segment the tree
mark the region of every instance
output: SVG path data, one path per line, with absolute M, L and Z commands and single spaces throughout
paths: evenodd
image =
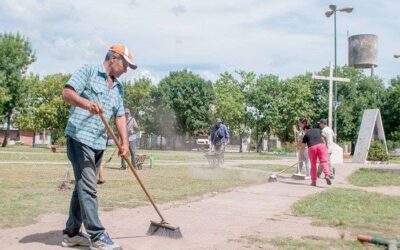
M 258 151 L 259 140 L 258 139 L 260 135 L 266 132 L 268 137 L 271 135 L 274 129 L 278 122 L 279 111 L 276 102 L 279 93 L 280 81 L 278 77 L 273 75 L 260 75 L 257 79 L 254 85 L 250 86 L 248 93 L 248 104 L 247 109 L 251 115 L 247 118 L 249 118 L 247 123 L 251 125 L 253 131 L 255 131 L 256 139 L 257 143 L 256 146 Z
M 339 67 L 337 72 L 339 77 L 345 77 L 350 78 L 350 83 L 338 83 L 338 98 L 341 104 L 337 109 L 337 132 L 338 140 L 343 141 L 356 141 L 361 123 L 362 115 L 365 109 L 381 108 L 385 89 L 382 79 L 375 77 L 366 76 L 361 70 L 346 66 L 344 67 Z
M 212 104 L 213 96 L 213 91 L 211 82 L 207 81 L 187 70 L 181 70 L 183 71 L 172 72 L 166 77 L 161 80 L 159 84 L 160 91 L 166 94 L 170 107 L 174 110 L 176 119 L 177 131 L 178 133 L 183 134 L 187 132 L 191 134 L 198 130 L 208 128 L 210 121 L 210 105 Z
M 246 111 L 245 106 L 245 95 L 241 90 L 241 86 L 239 85 L 239 81 L 234 78 L 230 73 L 226 72 L 221 74 L 219 79 L 213 84 L 215 96 L 215 105 L 216 109 L 213 118 L 219 117 L 223 119 L 224 123 L 228 125 L 231 134 L 235 134 L 240 135 L 245 114 Z
M 384 95 L 384 99 L 381 111 L 382 115 L 383 123 L 385 130 L 386 134 L 388 135 L 388 139 L 396 141 L 400 141 L 400 75 L 395 78 L 391 79 L 390 84 Z
M 131 82 L 123 83 L 124 89 L 124 103 L 125 107 L 130 109 L 135 118 L 139 118 L 139 113 L 144 112 L 149 108 L 150 102 L 151 88 L 152 84 L 151 79 L 147 78 L 134 79 L 133 85 Z
M 0 35 L 0 71 L 3 76 L 1 87 L 5 89 L 5 93 L 9 94 L 8 100 L 4 102 L 3 106 L 2 115 L 4 115 L 6 120 L 7 126 L 4 139 L 2 146 L 5 147 L 8 141 L 8 137 L 13 111 L 21 105 L 21 101 L 26 94 L 26 90 L 24 74 L 26 71 L 28 66 L 36 60 L 35 56 L 30 43 L 27 39 L 18 34 L 12 34 L 4 33 Z
M 161 136 L 161 140 L 160 149 L 163 150 L 163 136 L 171 136 L 175 134 L 176 120 L 175 113 L 170 105 L 169 99 L 165 92 L 158 87 L 152 85 L 150 95 L 150 103 L 149 107 L 146 112 L 142 118 L 142 123 L 144 127 L 144 131 L 148 134 L 154 133 Z
M 0 93 L 2 93 L 0 96 L 0 114 L 3 114 L 4 112 L 4 107 L 5 103 L 7 103 L 11 98 L 10 93 L 9 95 L 8 89 L 4 86 L 3 86 L 5 82 L 4 81 L 4 76 L 1 71 L 0 74 Z M 0 115 L 0 123 L 3 123 L 3 116 Z
M 63 88 L 70 77 L 70 75 L 66 75 L 59 73 L 60 74 L 49 75 L 45 77 L 41 82 L 38 76 L 30 76 L 27 81 L 29 88 L 29 94 L 24 100 L 25 105 L 22 106 L 20 112 L 15 119 L 20 128 L 29 129 L 35 131 L 41 130 L 49 128 L 52 130 L 52 142 L 55 143 L 59 138 L 64 136 L 64 130 L 68 121 L 69 109 L 70 107 L 62 100 L 61 95 Z

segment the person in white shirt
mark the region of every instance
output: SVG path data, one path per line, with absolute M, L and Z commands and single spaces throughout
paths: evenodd
M 125 109 L 125 113 L 127 124 L 128 136 L 129 144 L 129 148 L 131 156 L 131 161 L 134 166 L 136 166 L 136 157 L 135 159 L 136 154 L 137 134 L 139 132 L 139 128 L 137 123 L 134 117 L 131 116 L 130 110 L 127 108 Z M 119 168 L 123 170 L 128 169 L 126 165 L 125 160 L 121 159 L 121 168 Z
M 334 168 L 332 169 L 330 158 L 333 150 L 333 146 L 336 141 L 336 135 L 332 129 L 327 125 L 327 121 L 326 119 L 322 119 L 319 121 L 319 125 L 322 130 L 321 133 L 325 141 L 326 145 L 328 149 L 329 158 L 329 167 L 332 173 L 334 174 L 335 171 Z

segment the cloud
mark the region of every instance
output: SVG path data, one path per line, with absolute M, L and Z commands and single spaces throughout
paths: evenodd
M 74 71 L 83 63 L 97 63 L 103 60 L 105 53 L 110 45 L 116 43 L 124 43 L 132 50 L 139 67 L 138 72 L 132 71 L 126 75 L 127 79 L 138 76 L 140 72 L 150 72 L 156 79 L 160 79 L 170 71 L 188 68 L 205 77 L 213 79 L 225 70 L 233 71 L 239 69 L 267 74 L 277 74 L 282 77 L 288 77 L 308 71 L 316 71 L 328 65 L 333 59 L 333 19 L 325 17 L 324 12 L 328 9 L 329 1 L 307 0 L 281 0 L 181 1 L 164 1 L 122 0 L 113 3 L 111 9 L 109 1 L 101 0 L 95 1 L 83 0 L 79 1 L 65 0 L 3 0 L 0 6 L 0 29 L 7 32 L 19 32 L 29 38 L 37 54 L 38 60 L 32 66 L 36 73 L 45 74 L 54 73 L 64 70 L 70 73 Z M 398 74 L 398 66 L 400 60 L 395 60 L 392 55 L 400 50 L 396 41 L 400 40 L 400 23 L 396 21 L 400 2 L 392 0 L 379 3 L 375 2 L 337 0 L 336 4 L 340 7 L 350 5 L 354 7 L 354 13 L 337 13 L 338 65 L 347 64 L 347 34 L 373 33 L 379 35 L 379 65 L 375 73 L 388 79 Z

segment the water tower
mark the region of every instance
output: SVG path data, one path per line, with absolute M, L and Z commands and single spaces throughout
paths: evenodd
M 374 68 L 378 66 L 377 62 L 378 52 L 378 36 L 371 34 L 361 34 L 357 35 L 353 35 L 348 38 L 349 46 L 349 65 L 356 68 L 367 69 L 371 69 L 371 76 L 373 76 Z

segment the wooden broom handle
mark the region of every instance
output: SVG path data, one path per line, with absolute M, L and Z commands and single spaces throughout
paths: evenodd
M 146 195 L 163 222 L 165 222 L 165 219 L 164 219 L 155 202 L 145 186 L 144 185 L 136 170 L 130 160 L 124 157 L 121 157 L 128 165 L 130 169 L 136 178 Z M 122 152 L 122 147 L 119 142 L 112 129 L 111 126 L 110 126 L 102 113 L 97 114 L 99 115 L 109 134 L 110 134 L 114 141 L 120 152 Z

